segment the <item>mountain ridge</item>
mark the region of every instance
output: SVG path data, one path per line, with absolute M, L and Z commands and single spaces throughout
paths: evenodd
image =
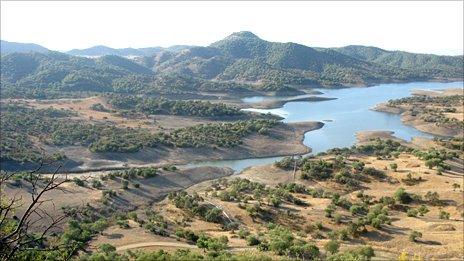
M 85 91 L 108 92 L 149 93 L 195 93 L 199 91 L 212 91 L 233 92 L 246 90 L 257 91 L 273 91 L 294 93 L 299 89 L 309 87 L 340 87 L 365 86 L 377 83 L 463 79 L 463 56 L 442 56 L 392 51 L 388 51 L 374 47 L 352 46 L 341 48 L 315 48 L 295 43 L 268 42 L 248 31 L 234 33 L 208 46 L 176 46 L 174 51 L 156 49 L 152 55 L 127 58 L 120 55 L 111 54 L 89 58 L 51 51 L 44 53 L 11 53 L 2 55 L 2 86 L 14 93 L 21 89 L 20 94 L 50 91 Z M 97 45 L 97 49 L 113 52 L 115 49 Z M 141 49 L 120 49 L 128 52 Z
M 115 55 L 127 57 L 134 56 L 148 56 L 153 55 L 159 53 L 163 51 L 178 52 L 184 49 L 192 47 L 187 45 L 175 45 L 167 48 L 161 47 L 155 47 L 133 48 L 112 48 L 107 46 L 101 45 L 98 45 L 87 48 L 81 49 L 74 49 L 64 52 L 71 55 L 93 57 L 97 57 L 107 55 Z
M 0 43 L 0 50 L 1 54 L 4 54 L 18 52 L 39 52 L 43 53 L 51 51 L 50 50 L 40 45 L 32 43 L 27 43 L 11 42 L 3 40 L 1 40 Z

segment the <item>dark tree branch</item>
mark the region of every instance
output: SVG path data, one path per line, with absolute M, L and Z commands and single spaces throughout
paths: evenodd
M 31 187 L 31 201 L 28 205 L 20 218 L 10 217 L 15 210 L 19 208 L 17 205 L 23 198 L 14 196 L 6 201 L 2 199 L 7 198 L 4 187 L 8 181 L 14 176 L 14 173 L 7 173 L 0 175 L 0 197 L 2 200 L 0 207 L 0 228 L 8 222 L 16 222 L 11 232 L 7 234 L 0 234 L 0 259 L 5 260 L 9 260 L 14 256 L 17 251 L 28 249 L 31 244 L 42 242 L 50 231 L 55 228 L 59 228 L 59 224 L 66 218 L 66 214 L 54 217 L 48 212 L 42 208 L 45 203 L 51 203 L 55 210 L 55 205 L 51 199 L 42 199 L 48 191 L 59 190 L 61 185 L 68 181 L 67 175 L 60 179 L 58 173 L 61 167 L 60 164 L 52 174 L 50 178 L 42 178 L 38 173 L 44 165 L 42 161 L 40 166 L 36 169 L 28 173 L 29 174 L 28 181 Z M 38 235 L 32 236 L 31 229 L 36 229 L 36 224 L 40 222 L 45 222 L 46 224 Z

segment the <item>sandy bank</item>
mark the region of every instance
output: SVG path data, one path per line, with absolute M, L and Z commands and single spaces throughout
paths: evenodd
M 281 107 L 287 103 L 290 102 L 311 102 L 324 101 L 337 99 L 338 98 L 333 98 L 317 96 L 309 96 L 311 97 L 297 98 L 292 98 L 275 100 L 271 100 L 260 102 L 250 104 L 252 108 L 259 109 L 272 109 Z
M 252 134 L 244 138 L 242 144 L 238 146 L 230 148 L 214 147 L 216 146 L 197 148 L 173 148 L 169 147 L 147 148 L 135 153 L 92 153 L 85 147 L 80 146 L 54 147 L 47 148 L 51 151 L 55 150 L 64 153 L 68 158 L 60 172 L 81 172 L 100 171 L 132 167 L 153 166 L 159 166 L 171 164 L 186 164 L 198 161 L 227 160 L 279 156 L 310 153 L 310 149 L 303 144 L 304 133 L 321 128 L 324 124 L 320 122 L 299 122 L 301 123 L 284 124 L 280 124 L 270 129 L 269 135 Z M 17 164 L 10 163 L 11 165 L 2 167 L 10 169 L 32 168 L 35 166 L 24 166 Z M 49 171 L 54 171 L 52 167 Z

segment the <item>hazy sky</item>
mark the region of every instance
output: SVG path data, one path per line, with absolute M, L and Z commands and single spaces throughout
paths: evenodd
M 131 47 L 168 46 L 177 44 L 200 45 L 207 45 L 224 37 L 235 31 L 251 31 L 267 41 L 296 42 L 310 46 L 329 47 L 337 47 L 351 44 L 370 45 L 392 50 L 444 54 L 463 54 L 463 1 L 445 2 L 132 2 L 9 2 L 1 1 L 1 39 L 9 41 L 37 43 L 54 50 L 68 50 L 74 48 L 85 48 L 95 45 L 105 45 L 116 48 Z

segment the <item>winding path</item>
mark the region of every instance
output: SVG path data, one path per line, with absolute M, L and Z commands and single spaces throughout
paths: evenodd
M 116 248 L 116 251 L 123 251 L 131 249 L 147 247 L 155 246 L 168 247 L 172 247 L 189 248 L 194 249 L 198 246 L 185 243 L 171 242 L 164 242 L 154 241 L 152 242 L 145 242 L 130 244 L 122 246 Z
M 116 248 L 116 251 L 124 251 L 132 249 L 133 249 L 156 246 L 163 247 L 173 247 L 182 248 L 197 249 L 199 248 L 195 245 L 187 244 L 188 243 L 170 242 L 165 242 L 154 241 L 150 242 L 145 242 L 130 244 L 122 246 Z M 254 249 L 255 247 L 250 246 L 246 246 L 244 247 L 229 247 L 228 250 L 232 252 L 243 251 L 243 250 Z

